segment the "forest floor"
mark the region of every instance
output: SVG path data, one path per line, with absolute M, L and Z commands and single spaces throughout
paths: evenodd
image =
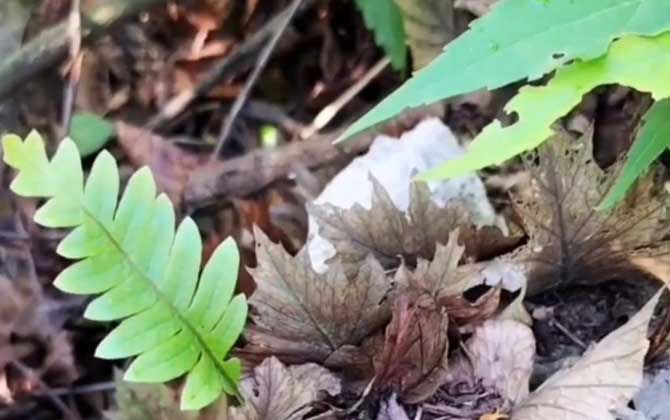
M 101 27 L 82 21 L 83 44 L 72 56 L 70 37 L 42 40 L 46 50 L 3 75 L 2 58 L 35 44 L 45 32 L 68 23 L 72 0 L 4 1 L 0 5 L 0 133 L 40 131 L 52 152 L 71 124 L 84 122 L 77 145 L 94 151 L 105 146 L 117 159 L 124 179 L 143 165 L 151 168 L 159 189 L 173 201 L 179 217 L 192 216 L 203 235 L 203 262 L 226 237 L 234 237 L 242 250 L 239 290 L 251 298 L 252 323 L 237 350 L 249 375 L 259 375 L 257 364 L 290 377 L 296 364 L 312 362 L 336 372 L 338 384 L 311 384 L 328 395 L 284 418 L 431 419 L 498 419 L 560 369 L 585 387 L 585 368 L 621 371 L 618 362 L 596 368 L 598 341 L 609 345 L 611 359 L 631 363 L 630 354 L 645 362 L 647 383 L 667 376 L 670 316 L 660 304 L 649 328 L 631 327 L 629 321 L 646 315 L 640 311 L 670 277 L 670 211 L 650 212 L 670 177 L 661 169 L 642 184 L 626 210 L 603 218 L 593 210 L 591 196 L 599 180 L 630 146 L 641 118 L 652 102 L 648 96 L 626 88 L 608 87 L 595 90 L 560 125 L 561 138 L 526 161 L 518 160 L 471 175 L 464 183 L 428 189 L 409 186 L 411 177 L 468 142 L 496 117 L 510 122 L 502 107 L 519 86 L 471 94 L 410 112 L 380 128 L 338 145 L 332 143 L 346 127 L 404 82 L 407 75 L 393 69 L 376 44 L 353 0 L 305 1 L 293 14 L 289 0 L 248 0 L 140 1 L 138 10 L 122 12 L 121 21 Z M 61 293 L 51 283 L 69 263 L 55 254 L 64 231 L 42 229 L 33 222 L 37 201 L 17 198 L 8 188 L 14 173 L 3 164 L 0 194 L 0 419 L 227 419 L 227 408 L 199 413 L 178 412 L 178 385 L 131 388 L 117 377 L 128 362 L 96 359 L 93 351 L 114 325 L 89 321 L 82 316 L 89 298 Z M 322 317 L 329 310 L 340 347 L 324 350 L 323 343 L 289 335 L 286 325 L 301 314 L 267 316 L 271 308 L 292 306 L 292 300 L 269 286 L 279 277 L 306 291 L 304 297 Z M 479 11 L 473 2 L 456 2 L 451 38 L 461 34 Z M 308 285 L 330 278 L 348 287 L 331 289 L 331 302 Z M 445 293 L 427 301 L 415 290 L 435 287 L 448 280 Z M 80 0 L 84 15 L 102 10 L 105 0 Z M 543 189 L 540 181 L 551 173 L 569 190 Z M 651 418 L 655 391 L 631 403 L 631 408 L 646 407 Z M 552 262 L 528 269 L 531 254 Z M 561 209 L 569 213 L 568 226 L 554 224 Z M 515 378 L 491 379 L 497 371 L 516 371 Z M 359 156 L 368 156 L 357 170 L 344 169 Z M 450 206 L 453 196 L 465 200 L 463 208 Z M 377 295 L 360 295 L 362 286 L 378 290 Z M 316 242 L 325 239 L 333 245 L 325 251 Z M 574 151 L 574 138 L 588 145 Z M 294 399 L 306 398 L 293 384 Z M 356 322 L 342 314 L 360 312 Z M 446 375 L 432 388 L 437 373 Z M 85 118 L 98 117 L 90 128 Z M 591 350 L 590 360 L 578 359 Z

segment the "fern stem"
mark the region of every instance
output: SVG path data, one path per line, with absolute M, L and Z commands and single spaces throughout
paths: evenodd
M 151 288 L 159 301 L 168 307 L 173 316 L 181 323 L 183 327 L 191 333 L 196 339 L 203 354 L 201 357 L 206 356 L 210 358 L 221 375 L 228 384 L 231 389 L 235 390 L 235 397 L 240 401 L 244 400 L 238 390 L 234 379 L 230 377 L 216 356 L 210 351 L 208 346 L 196 327 L 192 326 L 188 319 L 183 316 L 170 299 L 168 299 L 158 287 L 156 282 L 151 279 L 136 263 L 126 252 L 109 230 L 84 206 L 82 206 L 83 213 L 103 232 L 105 236 L 117 251 L 121 254 L 131 267 Z

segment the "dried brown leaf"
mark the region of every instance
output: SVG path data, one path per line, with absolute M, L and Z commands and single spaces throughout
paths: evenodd
M 464 251 L 464 247 L 458 244 L 458 229 L 450 235 L 447 245 L 437 245 L 434 259 L 429 262 L 423 259 L 419 259 L 415 270 L 411 271 L 403 265 L 396 273 L 395 280 L 400 287 L 412 290 L 424 291 L 434 296 L 438 306 L 445 308 L 451 320 L 464 332 L 471 332 L 473 327 L 492 317 L 499 311 L 501 302 L 500 297 L 501 289 L 505 288 L 513 292 L 525 287 L 525 278 L 519 268 L 512 264 L 497 260 L 493 262 L 458 266 Z M 467 290 L 482 285 L 492 286 L 489 290 L 485 292 L 474 301 L 467 299 L 464 294 Z
M 79 374 L 75 364 L 70 334 L 62 329 L 67 316 L 63 307 L 63 303 L 46 296 L 43 292 L 35 271 L 30 253 L 24 249 L 2 248 L 0 252 L 0 264 L 3 272 L 0 276 L 0 377 L 4 376 L 6 366 L 13 362 L 23 362 L 29 359 L 30 369 L 21 372 L 18 378 L 14 376 L 7 377 L 9 391 L 22 394 L 32 392 L 43 379 L 52 385 L 69 385 L 77 379 Z
M 440 54 L 447 43 L 453 39 L 456 35 L 454 16 L 453 3 L 449 1 L 435 0 L 395 0 L 403 14 L 405 30 L 407 34 L 408 43 L 411 48 L 415 70 L 422 68 Z
M 176 146 L 161 136 L 147 130 L 119 121 L 116 125 L 116 131 L 119 144 L 123 149 L 134 166 L 138 167 L 146 165 L 151 169 L 160 191 L 165 192 L 177 207 L 181 205 L 185 188 L 191 172 L 206 162 L 206 158 L 188 152 Z
M 325 392 L 333 396 L 340 393 L 340 380 L 326 369 L 316 364 L 308 364 L 286 367 L 276 358 L 270 357 L 253 370 L 253 374 L 242 379 L 240 386 L 240 390 L 244 398 L 244 404 L 240 407 L 231 407 L 229 411 L 231 420 L 300 420 L 311 408 L 311 404 L 318 400 L 320 394 Z
M 500 296 L 501 288 L 492 288 L 486 292 L 473 302 L 472 302 L 462 295 L 449 295 L 438 297 L 437 301 L 439 305 L 445 308 L 449 315 L 456 325 L 464 327 L 466 330 L 478 325 L 491 318 L 498 312 L 501 303 Z
M 516 321 L 528 326 L 532 326 L 533 322 L 532 318 L 530 314 L 523 304 L 523 302 L 526 296 L 526 290 L 525 286 L 524 286 L 517 297 L 500 313 L 497 319 L 506 320 L 511 320 Z
M 450 234 L 449 239 L 446 245 L 437 244 L 433 260 L 429 261 L 419 258 L 416 269 L 411 271 L 404 265 L 400 267 L 396 274 L 395 279 L 396 283 L 403 287 L 422 290 L 434 295 L 441 293 L 449 295 L 461 295 L 465 290 L 461 276 L 457 275 L 457 267 L 464 253 L 464 248 L 458 244 L 458 229 Z
M 528 396 L 529 390 L 529 381 L 532 370 L 535 353 L 535 340 L 532 330 L 524 324 L 510 320 L 492 320 L 485 323 L 477 329 L 467 344 L 468 354 L 471 359 L 475 375 L 483 380 L 485 385 L 496 389 L 499 395 L 512 405 L 517 403 Z
M 512 414 L 512 420 L 553 420 L 559 418 L 563 420 L 615 420 L 614 412 L 626 406 L 642 385 L 644 359 L 649 347 L 648 332 L 649 323 L 660 296 L 660 290 L 637 314 L 621 327 L 609 334 L 587 352 L 572 367 L 558 372 L 551 377 L 516 408 Z
M 429 398 L 446 379 L 448 348 L 448 315 L 444 309 L 438 307 L 431 295 L 413 291 L 402 292 L 395 300 L 392 319 L 386 330 L 382 351 L 375 354 L 373 358 L 375 370 L 375 385 L 377 389 L 396 391 L 403 401 L 409 403 L 417 403 Z
M 279 245 L 272 243 L 260 229 L 255 229 L 258 267 L 250 270 L 258 287 L 250 299 L 255 325 L 248 327 L 246 334 L 249 344 L 244 351 L 247 355 L 274 355 L 286 362 L 299 363 L 310 361 L 328 364 L 328 358 L 338 351 L 359 344 L 367 337 L 384 326 L 388 322 L 390 315 L 385 299 L 391 285 L 379 264 L 371 258 L 362 265 L 356 276 L 347 277 L 340 265 L 332 264 L 326 273 L 320 274 L 314 271 L 307 252 L 303 250 L 298 256 L 292 257 Z
M 527 166 L 532 175 L 530 187 L 514 193 L 515 204 L 530 238 L 528 245 L 517 253 L 516 260 L 526 265 L 529 273 L 528 295 L 533 295 L 547 288 L 573 283 L 596 283 L 622 278 L 638 278 L 640 270 L 630 262 L 628 252 L 644 247 L 659 246 L 670 237 L 670 227 L 662 195 L 655 192 L 650 183 L 634 202 L 624 203 L 611 212 L 599 212 L 596 207 L 605 195 L 613 180 L 612 173 L 617 170 L 602 171 L 593 159 L 592 143 L 589 136 L 578 140 L 571 140 L 567 135 L 559 135 L 528 156 Z
M 410 192 L 410 206 L 406 214 L 395 206 L 389 194 L 378 181 L 371 177 L 373 191 L 370 210 L 358 205 L 346 210 L 327 204 L 318 206 L 311 205 L 308 212 L 319 221 L 321 235 L 335 247 L 339 259 L 348 273 L 355 272 L 368 255 L 372 255 L 387 269 L 398 268 L 402 261 L 411 266 L 416 265 L 418 258 L 433 260 L 437 244 L 446 244 L 451 233 L 458 228 L 460 232 L 459 239 L 465 247 L 465 255 L 476 260 L 500 255 L 513 249 L 519 242 L 519 237 L 505 237 L 498 228 L 488 226 L 477 229 L 472 222 L 466 210 L 456 203 L 450 203 L 442 208 L 432 201 L 430 191 L 424 183 L 413 183 Z

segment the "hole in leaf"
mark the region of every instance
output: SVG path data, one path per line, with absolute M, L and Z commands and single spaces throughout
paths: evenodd
M 501 125 L 503 128 L 514 124 L 518 122 L 519 120 L 519 116 L 517 112 L 514 112 L 510 113 L 505 113 L 500 119 Z

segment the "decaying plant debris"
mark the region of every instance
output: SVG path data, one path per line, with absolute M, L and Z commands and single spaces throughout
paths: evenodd
M 670 206 L 668 172 L 662 165 L 641 178 L 628 198 L 612 211 L 597 209 L 623 164 L 602 168 L 629 147 L 631 133 L 651 99 L 630 89 L 608 88 L 591 94 L 563 123 L 566 130 L 517 161 L 481 175 L 502 224 L 481 226 L 458 198 L 438 205 L 426 183 L 411 183 L 408 210 L 398 209 L 392 194 L 373 175 L 359 181 L 373 186 L 371 205 L 346 208 L 312 202 L 325 183 L 352 158 L 366 151 L 378 134 L 372 131 L 353 143 L 332 144 L 349 122 L 380 100 L 407 75 L 392 71 L 353 1 L 302 1 L 250 95 L 242 93 L 262 53 L 294 2 L 246 0 L 138 1 L 138 9 L 115 9 L 111 19 L 82 21 L 81 71 L 75 103 L 60 102 L 76 59 L 55 73 L 31 77 L 66 55 L 65 19 L 74 0 L 45 0 L 34 11 L 23 34 L 23 54 L 55 34 L 45 53 L 0 82 L 0 91 L 18 91 L 17 106 L 0 104 L 0 129 L 26 124 L 52 136 L 47 148 L 53 151 L 60 136 L 60 111 L 84 111 L 109 118 L 116 141 L 106 144 L 120 164 L 122 179 L 144 164 L 152 170 L 159 190 L 166 193 L 181 215 L 192 216 L 204 237 L 203 262 L 227 235 L 240 243 L 243 266 L 237 288 L 250 299 L 249 323 L 234 350 L 243 367 L 238 398 L 222 398 L 202 411 L 179 410 L 182 383 L 138 384 L 123 381 L 117 365 L 93 360 L 92 350 L 108 330 L 108 324 L 93 326 L 80 316 L 86 299 L 64 297 L 48 284 L 64 266 L 54 252 L 62 231 L 43 231 L 32 223 L 36 202 L 0 195 L 0 420 L 18 418 L 82 420 L 91 414 L 117 420 L 165 419 L 186 420 L 438 420 L 647 420 L 633 402 L 647 372 L 670 359 L 670 300 L 662 285 L 670 281 Z M 485 15 L 497 0 L 418 1 L 397 0 L 407 24 L 411 68 L 423 67 L 477 15 Z M 432 113 L 440 117 L 462 141 L 472 137 L 501 112 L 500 102 L 512 92 L 480 92 L 402 116 L 384 132 L 398 138 Z M 336 249 L 325 270 L 316 269 L 308 253 L 308 216 L 319 221 L 320 235 Z M 376 68 L 382 69 L 325 123 L 318 118 Z M 245 99 L 231 135 L 217 137 L 228 106 Z M 104 0 L 81 0 L 84 11 L 104 10 Z M 12 173 L 3 166 L 0 173 L 6 185 Z
M 258 267 L 251 271 L 259 287 L 251 299 L 254 324 L 247 333 L 248 344 L 240 354 L 250 360 L 259 360 L 259 356 L 275 357 L 292 364 L 319 363 L 341 379 L 341 393 L 316 396 L 305 418 L 359 418 L 398 419 L 411 418 L 470 419 L 492 418 L 535 419 L 562 417 L 567 419 L 616 418 L 616 410 L 623 410 L 640 385 L 650 336 L 668 333 L 656 327 L 650 334 L 648 327 L 660 295 L 661 280 L 635 262 L 635 252 L 661 257 L 668 243 L 666 192 L 655 187 L 651 175 L 634 200 L 603 216 L 592 209 L 602 197 L 616 167 L 604 172 L 593 162 L 589 138 L 560 137 L 527 158 L 531 182 L 514 193 L 515 205 L 529 240 L 514 249 L 520 240 L 506 237 L 492 227 L 483 237 L 456 202 L 441 208 L 432 203 L 426 187 L 414 187 L 408 215 L 396 209 L 377 183 L 371 208 L 338 209 L 327 206 L 310 210 L 327 223 L 322 234 L 333 242 L 338 252 L 323 275 L 314 271 L 304 251 L 294 259 L 256 230 Z M 596 332 L 588 326 L 559 324 L 568 301 L 551 305 L 551 300 L 570 295 L 576 287 L 583 294 L 610 302 L 608 285 L 634 282 L 641 291 L 623 316 Z M 569 349 L 556 358 L 574 357 L 574 365 L 550 373 L 535 349 L 544 349 L 553 334 L 584 345 L 577 354 Z M 526 325 L 527 317 L 519 303 L 524 293 L 535 318 L 534 331 Z M 516 274 L 516 283 L 503 277 Z M 519 275 L 527 281 L 519 285 Z M 498 259 L 480 257 L 496 255 Z

